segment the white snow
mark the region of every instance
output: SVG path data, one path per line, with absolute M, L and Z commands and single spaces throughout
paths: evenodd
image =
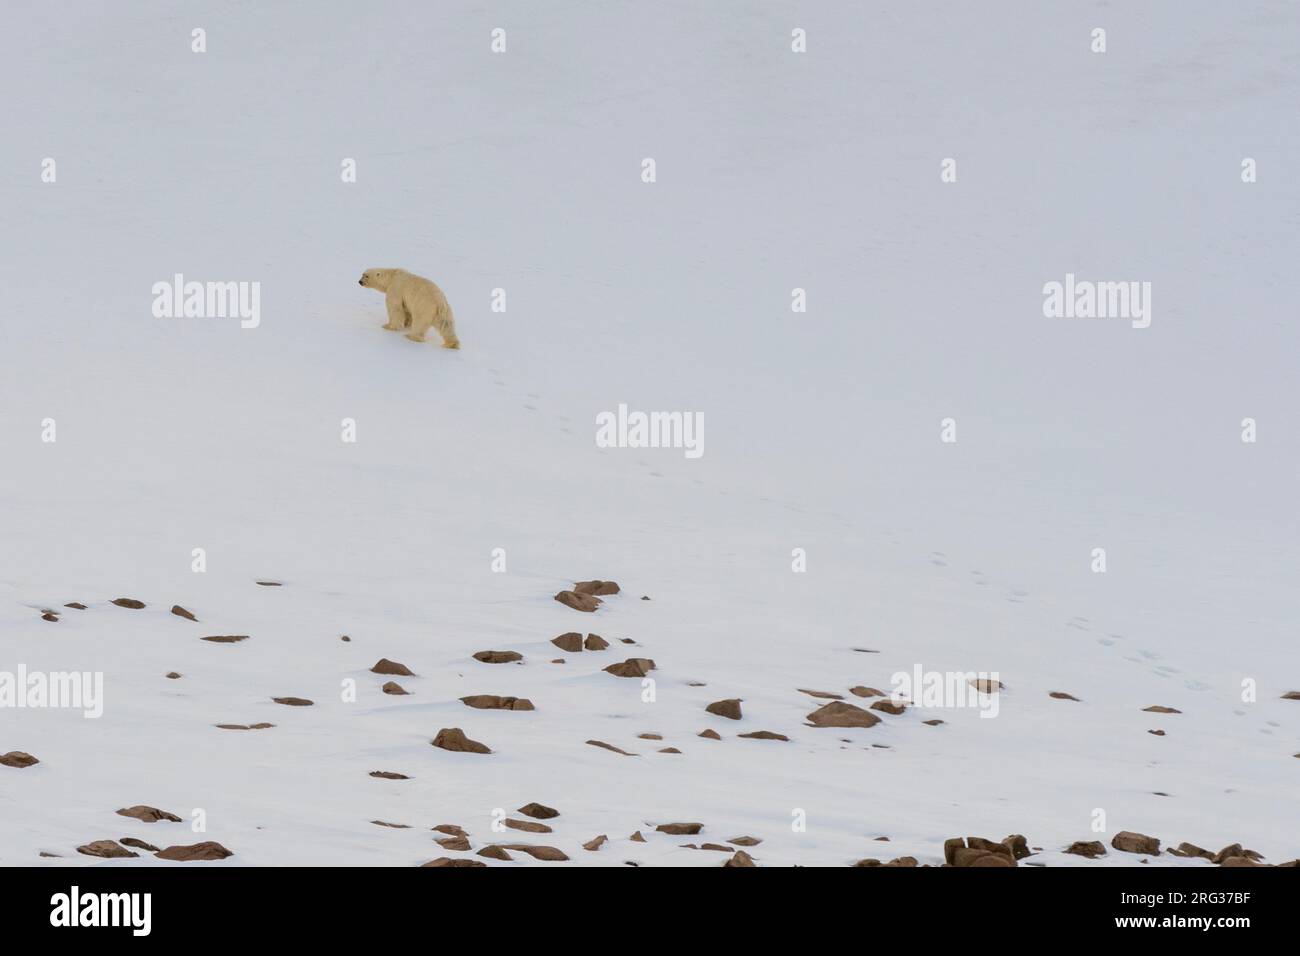
M 40 764 L 0 771 L 0 864 L 150 865 L 78 856 L 79 844 L 131 835 L 162 846 L 216 839 L 236 853 L 224 864 L 416 864 L 444 855 L 429 827 L 459 823 L 479 846 L 514 841 L 559 846 L 578 864 L 719 865 L 722 854 L 679 848 L 752 833 L 759 865 L 828 864 L 909 854 L 935 864 L 947 836 L 1025 834 L 1048 865 L 1081 863 L 1059 849 L 1127 829 L 1211 848 L 1238 841 L 1276 862 L 1300 856 L 1300 720 L 1297 610 L 1296 238 L 1300 14 L 1290 2 L 870 5 L 821 2 L 9 4 L 0 49 L 6 103 L 0 186 L 4 335 L 0 381 L 0 669 L 103 671 L 104 717 L 57 709 L 0 709 L 0 751 L 30 751 Z M 820 704 L 796 688 L 845 693 L 923 668 L 997 671 L 1006 686 L 997 718 L 913 709 L 869 729 L 811 729 L 802 719 Z M 454 353 L 383 331 L 384 303 L 356 279 L 370 266 L 400 266 L 437 280 L 455 308 L 463 350 Z M 1153 324 L 1043 317 L 1042 285 L 1066 276 L 1152 282 Z M 180 273 L 193 280 L 260 282 L 262 320 L 152 317 L 150 286 Z M 705 450 L 597 448 L 595 418 L 618 407 L 702 413 Z M 492 832 L 493 812 L 536 800 L 561 810 L 550 835 Z M 560 606 L 551 595 L 590 577 L 617 580 L 625 591 L 588 616 Z M 206 817 L 206 833 L 113 815 L 138 803 Z M 629 655 L 654 658 L 655 698 L 600 669 Z M 408 697 L 385 696 L 369 667 L 383 656 L 409 665 Z M 468 693 L 528 696 L 536 712 L 472 711 L 457 700 Z M 461 727 L 493 754 L 450 754 L 428 744 L 441 727 Z M 548 640 L 573 629 L 615 641 L 607 652 L 563 654 Z M 519 650 L 523 665 L 482 665 L 470 657 L 481 649 Z M 739 724 L 703 712 L 723 697 L 744 698 Z M 653 834 L 656 823 L 703 821 L 699 838 Z M 788 734 L 790 743 L 736 738 L 757 729 Z M 212 725 L 260 721 L 275 728 L 238 733 Z M 1089 52 L 1092 28 L 1107 28 L 1108 52 Z M 235 646 L 199 641 L 208 634 L 250 634 Z M 792 28 L 807 29 L 808 53 L 790 52 Z M 957 158 L 958 182 L 939 182 L 943 158 Z M 1241 182 L 1242 158 L 1257 159 L 1259 182 Z M 807 289 L 808 313 L 790 312 L 793 288 Z M 192 28 L 207 30 L 207 53 L 190 52 Z M 492 28 L 507 30 L 507 53 L 490 52 Z M 1240 441 L 1244 417 L 1258 420 L 1258 442 Z M 285 694 L 312 698 L 310 709 L 271 703 Z M 38 613 L 79 600 L 53 624 Z M 1093 866 L 1138 862 L 1115 850 Z

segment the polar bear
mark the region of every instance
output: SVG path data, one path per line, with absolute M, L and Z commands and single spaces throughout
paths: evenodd
M 401 269 L 378 268 L 365 270 L 358 282 L 361 286 L 385 293 L 388 319 L 383 329 L 399 330 L 409 326 L 408 339 L 417 342 L 425 342 L 425 334 L 431 326 L 437 329 L 443 340 L 443 348 L 458 349 L 460 344 L 455 331 L 453 314 L 445 296 L 439 287 L 431 281 Z

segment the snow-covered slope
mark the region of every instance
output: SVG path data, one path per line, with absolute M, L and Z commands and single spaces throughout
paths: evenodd
M 416 864 L 444 855 L 431 826 L 463 826 L 475 851 L 492 842 L 546 843 L 582 864 L 718 865 L 723 855 L 680 847 L 752 834 L 758 865 L 835 864 L 905 855 L 939 863 L 947 836 L 1025 834 L 1048 865 L 1084 862 L 1059 850 L 1126 829 L 1214 848 L 1239 840 L 1276 862 L 1299 855 L 1300 722 L 1297 596 L 1295 293 L 1300 15 L 1289 2 L 878 6 L 821 0 L 799 3 L 13 4 L 0 40 L 7 132 L 0 159 L 3 373 L 0 377 L 0 670 L 103 672 L 103 717 L 66 709 L 0 709 L 0 750 L 33 753 L 40 764 L 0 770 L 0 864 L 98 864 L 75 847 L 129 835 L 161 846 L 218 840 L 243 864 Z M 810 728 L 815 691 L 851 695 L 914 669 L 999 672 L 998 716 L 914 707 L 867 729 Z M 455 353 L 382 331 L 383 301 L 356 280 L 367 266 L 400 266 L 436 279 L 454 304 L 464 348 Z M 1044 318 L 1042 287 L 1065 277 L 1152 282 L 1152 322 Z M 703 451 L 597 447 L 596 416 L 628 407 L 703 414 Z M 261 320 L 153 317 L 153 283 L 186 279 L 261 283 Z M 494 813 L 536 801 L 560 810 L 548 835 L 492 831 Z M 551 595 L 591 577 L 623 586 L 592 615 L 562 607 Z M 114 815 L 135 803 L 206 818 L 206 833 Z M 476 693 L 528 697 L 533 711 L 471 710 L 458 698 Z M 549 641 L 569 630 L 602 634 L 610 649 L 566 654 Z M 629 656 L 654 659 L 653 687 L 602 671 Z M 381 694 L 380 657 L 407 664 L 406 697 Z M 487 756 L 429 746 L 451 726 L 492 748 Z M 743 699 L 739 723 L 704 711 L 722 698 Z M 654 832 L 673 820 L 704 823 L 698 838 Z M 517 650 L 522 663 L 480 664 L 472 653 Z M 1107 29 L 1107 53 L 1090 52 L 1093 28 Z M 1257 160 L 1258 182 L 1240 181 L 1244 157 Z M 807 313 L 791 312 L 792 289 L 806 289 Z M 1089 866 L 1138 862 L 1114 851 Z

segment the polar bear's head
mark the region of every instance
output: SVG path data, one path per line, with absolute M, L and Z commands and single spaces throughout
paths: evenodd
M 386 292 L 393 269 L 367 269 L 362 275 L 359 281 L 360 286 Z

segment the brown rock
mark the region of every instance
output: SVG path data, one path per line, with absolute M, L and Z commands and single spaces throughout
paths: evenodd
M 491 750 L 486 745 L 468 738 L 460 728 L 442 728 L 431 743 L 435 747 L 454 752 L 467 752 L 479 754 L 490 754 Z
M 673 835 L 695 835 L 699 834 L 704 824 L 691 822 L 685 823 L 670 823 L 658 825 L 655 831 Z
M 565 590 L 557 593 L 553 598 L 568 607 L 584 612 L 594 612 L 602 602 L 598 597 L 579 593 L 574 591 Z
M 513 859 L 504 848 L 494 845 L 489 845 L 479 850 L 477 855 L 487 858 L 495 859 L 505 861 L 512 861 Z
M 1054 691 L 1049 692 L 1049 697 L 1056 699 L 1074 701 L 1078 701 L 1079 699 L 1066 692 Z
M 589 633 L 584 642 L 585 649 L 589 651 L 599 651 L 607 649 L 610 646 L 608 642 L 598 635 Z
M 437 839 L 434 841 L 443 848 L 452 851 L 468 851 L 471 847 L 467 838 L 463 836 L 450 836 Z
M 738 850 L 722 865 L 725 867 L 755 867 L 756 865 L 752 857 L 743 850 Z
M 608 581 L 593 580 L 575 583 L 574 591 L 587 595 L 611 595 L 620 593 L 620 587 L 616 582 Z
M 1282 695 L 1281 699 L 1290 700 L 1300 700 L 1300 691 L 1293 691 L 1295 690 L 1286 692 Z
M 828 692 L 799 688 L 797 691 L 819 699 L 843 700 L 843 695 Z
M 371 672 L 382 675 L 391 676 L 415 676 L 413 672 L 405 665 L 385 658 L 380 658 L 370 669 Z
M 504 820 L 504 825 L 509 828 L 527 832 L 542 833 L 549 833 L 553 832 L 552 828 L 544 824 L 508 818 Z
M 680 750 L 674 747 L 666 747 L 658 750 L 659 753 L 672 754 L 681 754 Z
M 522 655 L 513 651 L 506 651 L 487 650 L 478 652 L 472 656 L 477 660 L 484 663 L 494 664 L 509 663 L 522 660 Z
M 642 739 L 659 741 L 663 739 L 662 735 L 655 733 L 642 733 L 637 735 L 638 739 Z
M 882 691 L 875 688 L 863 686 L 858 686 L 850 688 L 850 692 L 856 696 L 861 697 L 885 697 L 889 696 Z
M 1154 729 L 1146 731 L 1150 734 L 1158 736 L 1165 736 L 1166 732 L 1161 729 Z
M 815 727 L 870 727 L 880 722 L 880 718 L 866 710 L 850 703 L 835 700 L 807 715 L 806 719 Z
M 408 695 L 408 693 L 401 685 L 394 681 L 388 681 L 383 684 L 381 689 L 385 694 L 396 695 Z
M 730 839 L 726 842 L 739 846 L 750 847 L 759 845 L 763 840 L 750 836 L 741 836 Z
M 716 701 L 706 705 L 706 711 L 718 716 L 733 720 L 738 720 L 742 719 L 741 699 L 735 698 Z
M 299 707 L 300 706 L 313 706 L 313 701 L 303 698 L 290 696 L 286 697 L 273 697 L 272 700 L 277 703 L 282 705 Z
M 535 709 L 531 701 L 523 698 L 494 696 L 495 695 L 474 695 L 460 698 L 467 706 L 478 709 L 499 709 L 515 711 L 531 711 Z
M 180 679 L 183 675 L 178 672 L 171 671 L 164 676 L 168 679 Z
M 160 821 L 181 822 L 181 818 L 176 815 L 152 806 L 142 805 L 137 805 L 126 808 L 118 809 L 116 814 L 132 818 L 148 823 L 154 823 Z
M 618 677 L 633 678 L 643 677 L 656 668 L 655 662 L 651 659 L 639 658 L 629 658 L 623 662 L 609 665 L 603 670 Z
M 505 850 L 525 853 L 540 861 L 566 861 L 570 858 L 557 848 L 544 845 L 517 844 L 505 844 L 499 845 Z
M 1111 842 L 1111 846 L 1116 849 L 1125 852 L 1150 855 L 1159 855 L 1159 839 L 1130 831 L 1121 831 L 1114 836 Z
M 720 735 L 715 731 L 711 729 L 706 729 L 696 736 L 716 740 L 721 740 Z
M 576 632 L 568 632 L 552 639 L 550 643 L 567 652 L 581 652 L 583 649 L 583 639 L 581 634 Z
M 978 692 L 988 694 L 996 693 L 1005 687 L 999 680 L 988 678 L 976 678 L 968 681 L 969 685 L 975 688 Z
M 270 723 L 261 722 L 250 725 L 238 724 L 221 724 L 215 725 L 218 729 L 239 730 L 256 730 L 273 728 L 275 725 Z
M 159 848 L 142 840 L 130 837 L 123 837 L 119 842 L 124 846 L 140 849 L 152 853 L 157 853 Z
M 1161 705 L 1154 705 L 1143 708 L 1143 712 L 1148 712 L 1164 714 L 1179 714 L 1182 712 L 1177 709 Z
M 597 740 L 587 740 L 586 744 L 602 748 L 622 755 L 633 756 L 637 755 L 623 750 L 605 742 Z
M 399 823 L 376 820 L 369 821 L 374 825 L 386 828 L 403 829 L 407 829 L 411 828 L 410 825 Z
M 609 840 L 606 835 L 600 835 L 582 845 L 584 850 L 591 851 L 596 851 Z
M 472 859 L 441 857 L 423 864 L 422 863 L 421 868 L 430 867 L 486 867 L 486 864 Z
M 87 609 L 87 606 L 78 602 L 72 602 L 64 605 L 66 608 L 82 610 Z
M 559 811 L 551 807 L 535 802 L 531 802 L 517 809 L 518 812 L 535 819 L 552 819 L 560 815 Z
M 260 586 L 269 587 L 279 587 L 283 585 L 280 582 L 270 581 L 256 581 L 255 583 Z
M 40 762 L 37 758 L 28 753 L 20 751 L 11 751 L 0 756 L 0 765 L 20 769 L 24 769 Z
M 213 636 L 205 636 L 199 639 L 208 642 L 226 644 L 240 642 L 248 639 L 248 635 L 217 635 Z
M 441 832 L 449 835 L 466 837 L 467 833 L 463 828 L 458 825 L 443 824 L 430 828 L 434 831 Z
M 738 736 L 742 738 L 766 740 L 789 741 L 788 737 L 778 733 L 767 731 L 756 731 L 754 732 L 739 734 Z
M 1168 852 L 1173 855 L 1182 857 L 1201 858 L 1209 860 L 1214 860 L 1215 854 L 1203 848 L 1187 842 L 1181 842 L 1178 847 L 1169 849 Z
M 144 603 L 135 599 L 125 598 L 113 599 L 111 603 L 117 606 L 130 609 L 141 609 L 145 607 Z M 97 841 L 101 843 L 106 841 Z
M 127 849 L 112 840 L 96 840 L 82 846 L 77 847 L 77 852 L 85 855 L 103 858 L 134 858 L 140 855 Z
M 922 721 L 923 724 L 929 726 L 936 726 L 941 725 L 945 722 L 941 719 L 934 718 Z
M 1007 848 L 1010 852 L 1013 859 L 1019 860 L 1031 855 L 1025 836 L 1017 834 L 1007 835 L 1001 842 L 1001 845 Z
M 886 867 L 916 867 L 919 865 L 916 858 L 909 856 L 903 856 L 894 859 L 885 864 Z
M 1240 843 L 1234 843 L 1222 849 L 1212 857 L 1213 862 L 1221 865 L 1235 857 L 1243 857 L 1253 861 L 1257 861 L 1263 858 L 1259 854 L 1251 850 L 1245 850 Z
M 41 619 L 50 622 L 59 622 L 59 617 L 54 611 L 46 611 L 41 614 Z
M 644 837 L 639 830 L 632 834 L 629 838 L 630 841 L 635 842 L 643 843 L 647 842 Z
M 219 843 L 212 841 L 205 841 L 191 845 L 176 845 L 168 847 L 157 854 L 157 858 L 176 861 L 211 861 L 223 859 L 232 856 L 232 852 Z
M 888 699 L 883 699 L 874 702 L 870 705 L 870 709 L 880 711 L 892 715 L 901 715 L 906 709 L 906 704 Z
M 196 616 L 190 611 L 179 605 L 173 605 L 170 612 L 174 615 L 182 617 L 188 620 L 197 622 Z

